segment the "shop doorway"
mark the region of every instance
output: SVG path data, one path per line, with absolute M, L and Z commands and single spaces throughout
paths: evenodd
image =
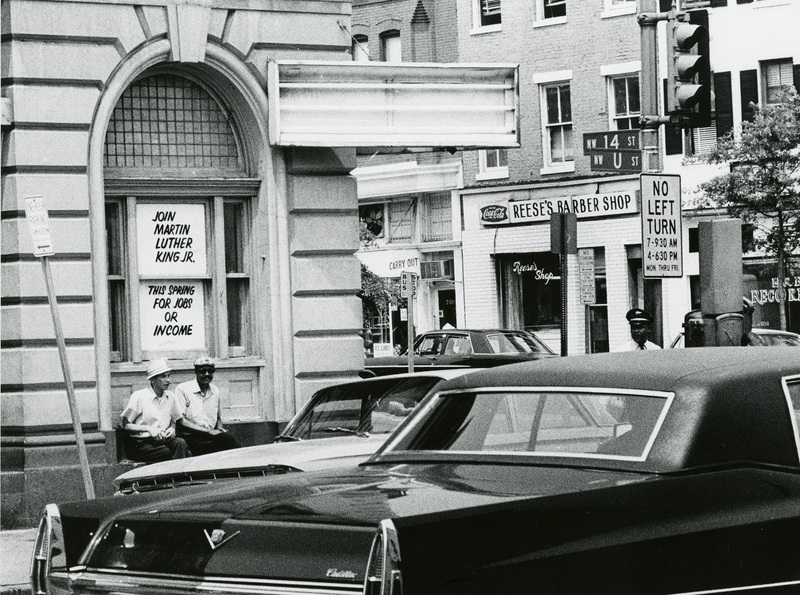
M 456 327 L 457 318 L 456 313 L 456 297 L 454 289 L 438 290 L 438 327 L 443 328 L 448 324 L 453 327 Z

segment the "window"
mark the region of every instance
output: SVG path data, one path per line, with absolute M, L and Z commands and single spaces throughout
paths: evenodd
M 412 200 L 399 200 L 389 203 L 389 241 L 393 243 L 411 243 L 413 240 L 413 224 L 416 213 L 416 199 Z
M 491 27 L 493 31 L 498 29 L 501 22 L 501 0 L 473 0 L 474 10 L 475 16 L 474 21 L 476 29 Z
M 452 202 L 450 191 L 420 195 L 412 198 L 399 198 L 388 202 L 361 206 L 359 210 L 362 229 L 361 240 L 380 238 L 380 243 L 409 244 L 452 240 L 453 235 Z M 371 235 L 366 238 L 363 230 L 368 230 Z
M 420 202 L 421 208 L 420 218 L 421 238 L 421 242 L 443 241 L 452 239 L 452 215 L 451 196 L 449 192 L 434 194 L 423 196 Z
M 548 252 L 538 253 L 506 254 L 498 256 L 496 261 L 500 280 L 500 295 L 503 327 L 539 332 L 559 328 L 561 320 L 560 297 L 561 282 L 559 256 Z
M 623 76 L 609 77 L 610 96 L 609 101 L 609 110 L 611 118 L 611 126 L 613 130 L 639 129 L 639 117 L 641 113 L 639 86 L 639 74 L 629 74 Z
M 766 104 L 771 104 L 778 103 L 781 99 L 781 93 L 788 87 L 793 87 L 793 71 L 791 59 L 770 62 L 766 62 L 762 64 L 763 99 Z
M 381 34 L 381 60 L 385 62 L 402 62 L 400 31 L 396 30 L 391 30 Z
M 565 22 L 566 18 L 566 0 L 536 0 L 536 17 L 537 21 L 546 21 L 553 24 L 557 22 Z
M 222 358 L 244 356 L 249 352 L 251 256 L 250 251 L 250 199 L 258 186 L 233 179 L 245 175 L 238 136 L 219 100 L 197 82 L 165 73 L 141 78 L 124 91 L 109 121 L 105 144 L 107 273 L 109 293 L 111 361 L 138 361 L 163 357 L 186 359 L 206 352 Z M 226 180 L 216 182 L 213 193 L 196 184 L 189 185 L 180 178 L 196 179 L 203 175 Z M 130 178 L 130 167 L 143 182 Z
M 589 321 L 587 328 L 588 353 L 609 352 L 607 293 L 607 285 L 605 255 L 604 247 L 582 249 L 593 251 L 595 290 L 595 299 L 593 304 L 587 304 Z
M 369 62 L 369 48 L 368 37 L 364 35 L 357 35 L 353 37 L 352 50 L 353 61 L 360 62 Z
M 376 238 L 383 238 L 385 221 L 384 212 L 384 204 L 378 204 L 364 205 L 359 207 L 359 214 L 361 227 L 372 236 Z
M 635 0 L 604 0 L 604 9 L 601 14 L 601 18 L 607 18 L 620 16 L 624 15 L 633 14 L 636 12 L 636 4 Z
M 400 438 L 390 445 L 390 451 L 414 450 L 483 453 L 523 453 L 528 456 L 578 456 L 645 460 L 673 398 L 671 394 L 652 392 L 569 390 L 560 391 L 497 391 L 438 395 L 417 420 L 417 431 Z
M 249 258 L 248 201 L 243 198 L 214 197 L 185 199 L 160 199 L 129 196 L 125 198 L 109 198 L 106 203 L 106 230 L 108 245 L 108 277 L 111 320 L 111 361 L 136 361 L 158 357 L 189 358 L 198 354 L 211 352 L 220 357 L 236 357 L 246 355 L 248 348 L 250 273 Z M 131 230 L 127 238 L 123 230 Z
M 570 86 L 568 82 L 542 86 L 542 90 L 545 145 L 544 150 L 546 167 L 563 165 L 574 160 L 571 112 Z
M 479 170 L 476 179 L 481 180 L 504 178 L 509 177 L 507 149 L 488 149 L 479 151 Z

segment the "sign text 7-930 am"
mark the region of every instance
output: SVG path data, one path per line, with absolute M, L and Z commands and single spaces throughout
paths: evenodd
M 640 179 L 642 206 L 641 210 L 642 232 L 642 261 L 644 278 L 683 277 L 683 269 L 681 194 L 681 180 L 679 175 L 651 174 L 642 174 Z

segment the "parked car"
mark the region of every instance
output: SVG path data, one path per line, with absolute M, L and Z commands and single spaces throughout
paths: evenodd
M 445 370 L 398 375 L 382 379 L 361 380 L 338 384 L 319 390 L 288 424 L 273 444 L 259 445 L 137 467 L 117 477 L 114 481 L 117 493 L 125 494 L 218 480 L 260 475 L 272 475 L 296 471 L 307 471 L 361 462 L 373 454 L 395 428 L 426 395 L 436 390 L 447 380 L 463 374 L 469 370 Z
M 762 342 L 758 346 L 767 346 L 771 347 L 780 346 L 791 346 L 800 347 L 800 334 L 787 331 L 776 330 L 756 327 L 752 329 L 753 334 Z M 680 348 L 685 347 L 684 334 L 682 331 L 671 341 L 670 348 Z
M 447 389 L 428 396 L 369 461 L 349 469 L 246 479 L 124 497 L 47 506 L 35 544 L 32 575 L 33 593 L 243 593 L 408 595 L 510 593 L 554 594 L 559 593 L 634 594 L 753 592 L 776 586 L 775 592 L 790 592 L 800 587 L 800 443 L 797 420 L 800 408 L 800 361 L 794 348 L 757 349 L 731 347 L 628 352 L 557 358 L 483 370 L 451 380 Z
M 414 361 L 415 369 L 443 369 L 464 367 L 485 368 L 555 356 L 554 352 L 534 333 L 520 330 L 498 329 L 441 329 L 420 334 L 414 342 Z M 387 357 L 367 358 L 364 369 L 379 376 L 407 371 L 408 357 L 407 352 L 399 356 Z

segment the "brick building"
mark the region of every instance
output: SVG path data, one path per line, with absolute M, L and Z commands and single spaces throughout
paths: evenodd
M 470 282 L 463 285 L 465 324 L 476 327 L 508 326 L 534 329 L 558 350 L 561 313 L 559 259 L 550 253 L 549 210 L 551 205 L 576 205 L 578 247 L 582 257 L 594 262 L 595 296 L 591 304 L 581 300 L 578 257 L 569 255 L 568 353 L 604 351 L 622 344 L 629 336 L 624 314 L 630 307 L 645 307 L 656 316 L 653 341 L 666 346 L 680 331 L 685 313 L 699 305 L 698 221 L 725 215 L 719 211 L 693 207 L 698 184 L 722 170 L 700 163 L 696 156 L 747 118 L 749 101 L 764 102 L 782 85 L 798 85 L 799 41 L 792 28 L 800 19 L 800 5 L 782 0 L 686 2 L 683 8 L 705 8 L 709 13 L 711 64 L 714 75 L 714 118 L 710 127 L 682 132 L 668 125 L 660 130 L 664 172 L 682 176 L 684 211 L 682 238 L 683 277 L 648 280 L 642 273 L 642 236 L 638 176 L 594 172 L 581 148 L 584 133 L 635 128 L 639 114 L 640 40 L 636 2 L 613 0 L 574 2 L 542 0 L 526 3 L 461 0 L 458 4 L 459 61 L 508 61 L 520 63 L 521 149 L 464 151 L 464 189 L 460 192 L 463 215 L 462 245 L 464 276 Z M 775 284 L 774 260 L 762 254 L 745 253 L 746 293 Z M 515 204 L 531 209 L 515 225 L 486 219 L 482 213 Z M 776 304 L 756 304 L 755 320 L 757 325 L 779 328 Z M 633 208 L 591 208 L 591 204 L 613 204 L 618 196 L 633 196 Z M 661 78 L 666 78 L 665 24 L 659 25 Z M 790 330 L 800 331 L 800 304 L 788 304 Z

